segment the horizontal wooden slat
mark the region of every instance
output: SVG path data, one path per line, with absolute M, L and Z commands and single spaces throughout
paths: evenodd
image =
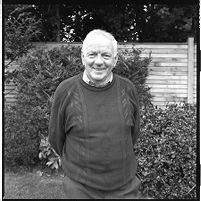
M 188 68 L 187 67 L 187 63 L 169 63 L 165 62 L 167 63 L 163 62 L 152 62 L 148 65 L 151 66 L 153 66 L 158 67 L 156 66 L 160 67 L 164 67 L 162 66 L 166 67 L 170 66 L 177 67 L 178 66 L 179 68 L 179 66 Z
M 3 93 L 5 97 L 12 97 L 17 95 L 19 93 L 16 91 L 4 91 L 4 93 Z
M 16 103 L 16 99 L 5 99 L 4 105 L 8 105 L 7 104 L 9 105 L 10 104 L 15 104 Z
M 187 58 L 187 55 L 185 54 L 151 54 L 151 57 L 159 58 L 157 57 L 162 58 L 169 58 L 167 57 L 174 58 Z M 144 58 L 142 57 L 148 57 L 149 55 L 150 54 L 146 54 L 142 53 L 141 55 L 140 53 L 140 57 Z
M 165 78 L 165 79 L 168 77 L 166 76 L 171 76 L 171 79 L 182 79 L 184 78 L 180 78 L 182 77 L 180 76 L 185 77 L 187 76 L 187 71 L 165 71 L 167 72 L 163 71 L 157 70 L 159 71 L 148 70 L 149 77 L 152 76 L 160 76 Z M 166 77 L 164 77 L 165 75 Z
M 173 72 L 177 71 L 175 72 L 180 72 L 182 71 L 187 73 L 187 67 L 183 67 L 183 66 L 178 67 L 172 66 L 174 67 L 168 66 L 161 66 L 163 67 L 159 66 L 151 66 L 147 69 L 150 71 L 159 72 Z
M 175 88 L 169 88 L 165 89 L 161 88 L 151 88 L 151 91 L 152 93 L 157 92 L 158 94 L 158 92 L 173 93 L 187 93 L 187 89 Z
M 183 103 L 187 101 L 187 99 L 183 98 L 179 98 L 177 99 L 168 99 L 161 101 L 163 100 L 154 100 L 153 103 L 155 105 L 160 106 L 158 107 L 163 106 L 163 107 L 169 104 L 175 104 L 175 103 L 179 104 L 183 102 Z
M 16 99 L 14 97 L 10 98 L 11 97 L 5 97 L 5 101 L 8 102 L 16 102 Z
M 151 87 L 155 89 L 159 89 L 160 88 L 165 90 L 166 89 L 187 89 L 187 85 L 171 85 L 159 84 L 161 85 L 155 84 L 149 84 L 149 87 Z
M 152 94 L 154 97 L 155 98 L 165 97 L 166 99 L 173 98 L 178 98 L 176 97 L 181 98 L 181 97 L 186 98 L 187 96 L 186 95 L 188 94 L 184 93 L 181 94 L 180 92 L 179 94 L 175 93 L 168 93 L 162 92 L 158 93 L 160 92 L 156 92 Z
M 188 60 L 186 59 L 188 58 L 177 58 L 165 57 L 161 58 L 157 57 L 158 58 L 151 57 L 151 62 L 155 62 L 168 63 L 185 63 L 186 64 Z
M 140 53 L 144 53 L 148 54 L 146 53 L 150 54 L 148 53 L 157 54 L 155 53 L 160 54 L 187 54 L 187 49 L 179 49 L 165 48 L 166 49 L 162 48 L 154 48 L 156 49 L 152 48 L 148 49 L 149 48 L 142 49 L 144 48 L 140 48 L 138 49 L 142 52 Z M 124 51 L 123 52 L 126 50 L 123 48 L 119 49 L 119 53 L 120 52 Z M 126 49 L 127 51 L 132 52 L 132 49 Z
M 174 100 L 175 98 L 181 100 L 182 99 L 183 100 L 187 99 L 187 97 L 183 97 L 181 93 L 180 96 L 181 97 L 170 96 L 172 95 L 167 94 L 167 96 L 159 96 L 155 97 L 157 96 L 153 97 L 155 101 L 163 101 L 170 100 Z
M 159 76 L 151 75 L 147 78 L 150 80 L 152 79 L 161 80 L 167 79 L 168 80 L 172 79 L 173 80 L 187 80 L 187 76 L 165 76 L 167 75 Z
M 170 84 L 181 85 L 187 85 L 187 79 L 185 80 L 162 80 L 158 79 L 160 80 L 153 79 L 155 80 L 149 79 L 148 79 L 146 83 L 147 83 L 148 87 L 150 83 L 151 84 L 165 84 L 172 85 Z
M 12 89 L 16 88 L 16 85 L 10 84 L 6 84 L 4 85 L 5 89 Z
M 151 64 L 153 62 L 170 63 L 184 63 L 186 64 L 188 60 L 186 59 L 188 58 L 180 58 L 166 57 L 152 57 L 151 55 L 151 62 L 150 60 Z M 123 56 L 127 59 L 131 57 L 127 55 L 126 55 Z M 144 57 L 140 58 L 142 59 L 146 58 Z M 147 57 L 148 59 L 148 54 Z
M 155 44 L 132 44 L 134 45 L 130 44 L 125 44 L 127 45 L 118 45 L 118 48 L 125 48 L 129 49 L 133 47 L 136 48 L 153 49 L 166 49 L 170 48 L 177 49 L 187 49 L 187 44 L 185 45 L 186 44 L 180 45 L 181 44 L 175 45 L 171 44 L 167 45 L 169 44 L 157 44 L 159 45 Z
M 149 76 L 153 75 L 153 76 L 157 75 L 155 76 L 186 76 L 186 72 L 182 71 L 177 72 L 179 71 L 175 72 L 177 71 L 170 72 L 172 71 L 167 72 L 163 72 L 149 71 Z

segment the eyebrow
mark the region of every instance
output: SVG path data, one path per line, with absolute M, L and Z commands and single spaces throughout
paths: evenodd
M 94 50 L 89 50 L 87 53 L 87 54 L 96 53 L 98 52 Z M 112 53 L 108 52 L 104 51 L 106 52 L 102 52 L 101 54 L 107 54 L 112 55 Z

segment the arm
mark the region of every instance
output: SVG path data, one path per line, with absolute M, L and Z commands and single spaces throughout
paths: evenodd
M 131 99 L 134 106 L 134 115 L 133 113 L 134 119 L 134 126 L 132 128 L 132 138 L 133 144 L 134 146 L 140 134 L 140 117 L 139 96 L 135 87 L 136 86 L 133 86 L 131 94 Z
M 49 126 L 49 134 L 48 139 L 51 145 L 57 153 L 57 154 L 61 156 L 62 155 L 62 151 L 65 140 L 65 136 L 64 121 L 64 110 L 62 106 L 62 94 L 60 86 L 56 89 L 54 96 L 53 102 L 52 104 L 50 117 Z

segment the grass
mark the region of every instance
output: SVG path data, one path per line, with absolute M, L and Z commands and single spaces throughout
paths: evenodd
M 63 174 L 52 174 L 44 172 L 42 172 L 37 168 L 31 171 L 21 171 L 23 170 L 17 171 L 5 171 L 4 176 L 4 195 L 3 199 L 63 199 L 64 197 L 63 187 L 62 184 Z
M 13 170 L 7 169 L 6 168 L 4 175 L 4 195 L 3 199 L 65 199 L 62 182 L 63 178 L 63 172 L 61 171 L 55 173 L 48 168 L 49 169 L 43 169 L 39 167 L 38 167 L 31 169 L 27 169 L 18 167 Z M 151 197 L 142 196 L 142 198 L 151 199 Z

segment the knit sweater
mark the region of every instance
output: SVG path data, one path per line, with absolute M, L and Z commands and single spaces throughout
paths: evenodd
M 52 106 L 49 127 L 49 142 L 55 150 L 61 157 L 62 161 L 62 167 L 66 175 L 79 182 L 88 186 L 101 190 L 114 190 L 119 188 L 131 180 L 136 175 L 137 164 L 134 152 L 133 147 L 139 135 L 139 126 L 140 122 L 139 111 L 139 102 L 137 93 L 135 88 L 131 81 L 114 74 L 112 82 L 103 87 L 99 88 L 89 85 L 82 80 L 82 73 L 73 77 L 63 81 L 56 89 Z

